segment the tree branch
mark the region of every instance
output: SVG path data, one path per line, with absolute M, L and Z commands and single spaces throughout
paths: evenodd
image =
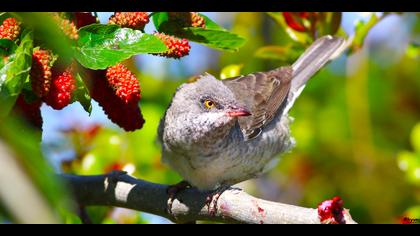
M 91 176 L 61 175 L 65 182 L 69 183 L 76 200 L 79 204 L 84 206 L 95 205 L 114 206 L 132 209 L 158 215 L 179 223 L 189 222 L 197 220 L 205 220 L 229 223 L 254 223 L 258 224 L 277 223 L 295 223 L 316 224 L 320 223 L 316 209 L 308 208 L 285 204 L 267 201 L 253 197 L 241 190 L 236 188 L 231 188 L 225 191 L 218 200 L 217 209 L 216 214 L 210 214 L 206 202 L 207 197 L 210 193 L 206 192 L 202 192 L 194 188 L 187 189 L 178 193 L 172 205 L 172 215 L 168 213 L 167 208 L 168 195 L 167 192 L 168 185 L 157 184 L 134 178 L 124 173 L 117 172 L 113 172 L 105 175 Z M 345 219 L 346 223 L 356 223 L 351 218 L 350 214 L 346 210 Z

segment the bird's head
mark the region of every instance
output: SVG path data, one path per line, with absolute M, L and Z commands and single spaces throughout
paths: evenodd
M 168 111 L 168 115 L 179 117 L 180 118 L 176 121 L 187 128 L 193 128 L 198 131 L 200 130 L 204 132 L 215 130 L 221 130 L 218 128 L 231 128 L 238 117 L 252 115 L 244 105 L 239 103 L 235 98 L 234 94 L 224 85 L 222 81 L 218 80 L 209 74 L 205 74 L 194 82 L 185 84 L 179 87 L 172 101 L 172 103 Z

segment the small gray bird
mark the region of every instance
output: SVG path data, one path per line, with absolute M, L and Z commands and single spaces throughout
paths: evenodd
M 162 146 L 162 160 L 176 171 L 193 186 L 203 190 L 212 190 L 225 186 L 229 186 L 253 178 L 257 177 L 266 172 L 275 165 L 280 153 L 284 153 L 292 148 L 294 141 L 290 134 L 289 126 L 291 119 L 288 115 L 289 110 L 303 89 L 308 79 L 330 60 L 338 56 L 346 47 L 346 41 L 341 37 L 324 36 L 314 42 L 292 66 L 283 67 L 266 72 L 258 72 L 244 76 L 240 76 L 223 80 L 219 80 L 209 74 L 201 75 L 197 81 L 181 85 L 174 94 L 173 99 L 159 125 L 158 136 Z

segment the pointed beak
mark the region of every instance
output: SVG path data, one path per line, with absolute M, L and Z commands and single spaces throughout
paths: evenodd
M 242 107 L 232 106 L 234 107 L 230 107 L 228 111 L 226 112 L 227 116 L 232 117 L 249 116 L 251 115 L 250 111 L 247 109 L 243 107 Z

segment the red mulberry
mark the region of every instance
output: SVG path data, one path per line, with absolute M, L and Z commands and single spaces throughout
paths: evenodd
M 106 77 L 106 71 L 104 70 L 102 71 L 91 71 L 92 73 L 91 79 L 90 83 L 87 83 L 92 98 L 97 101 L 104 111 L 110 120 L 121 127 L 127 131 L 133 131 L 142 128 L 145 121 L 142 115 L 139 107 L 137 102 L 131 102 L 127 103 L 118 96 L 113 88 L 109 83 Z
M 143 29 L 145 25 L 149 22 L 149 18 L 147 12 L 116 12 L 115 15 L 110 16 L 109 23 L 111 24 L 115 24 L 124 27 L 135 29 Z
M 154 54 L 154 55 L 165 56 L 163 57 L 174 58 L 180 58 L 189 54 L 190 48 L 191 48 L 187 39 L 180 39 L 173 36 L 168 35 L 161 33 L 155 33 L 154 35 L 161 39 L 168 48 L 168 51 L 161 53 Z
M 0 25 L 0 39 L 4 39 L 15 40 L 18 36 L 20 32 L 20 23 L 14 18 L 8 18 L 3 21 L 2 25 Z
M 23 94 L 20 94 L 17 99 L 14 108 L 14 112 L 20 115 L 27 121 L 34 126 L 40 129 L 42 128 L 42 122 L 43 124 L 40 108 L 42 104 L 42 100 L 38 99 L 30 103 L 26 102 L 24 98 Z
M 321 223 L 326 224 L 342 224 L 346 222 L 344 222 L 343 207 L 343 202 L 340 198 L 340 197 L 336 196 L 331 200 L 327 200 L 318 205 L 318 213 Z
M 98 19 L 89 12 L 76 12 L 74 13 L 75 19 L 75 24 L 77 29 L 78 29 L 84 26 L 96 23 L 98 22 Z
M 169 14 L 170 20 L 176 22 L 179 26 L 184 27 L 198 27 L 205 28 L 205 19 L 196 12 L 170 12 Z
M 50 51 L 46 50 L 37 49 L 33 51 L 32 60 L 32 65 L 30 73 L 30 78 L 33 91 L 38 97 L 43 97 L 48 93 L 50 89 L 51 79 L 52 71 L 51 73 L 52 61 L 52 55 Z
M 114 90 L 116 95 L 123 101 L 126 103 L 137 103 L 140 99 L 140 88 L 139 83 L 135 75 L 124 66 L 124 65 L 120 63 L 116 65 L 108 68 L 107 67 L 106 76 L 108 82 Z
M 76 88 L 76 82 L 72 73 L 72 68 L 67 68 L 64 72 L 54 71 L 52 80 L 51 89 L 45 98 L 44 101 L 54 109 L 59 110 L 70 104 L 73 92 Z

